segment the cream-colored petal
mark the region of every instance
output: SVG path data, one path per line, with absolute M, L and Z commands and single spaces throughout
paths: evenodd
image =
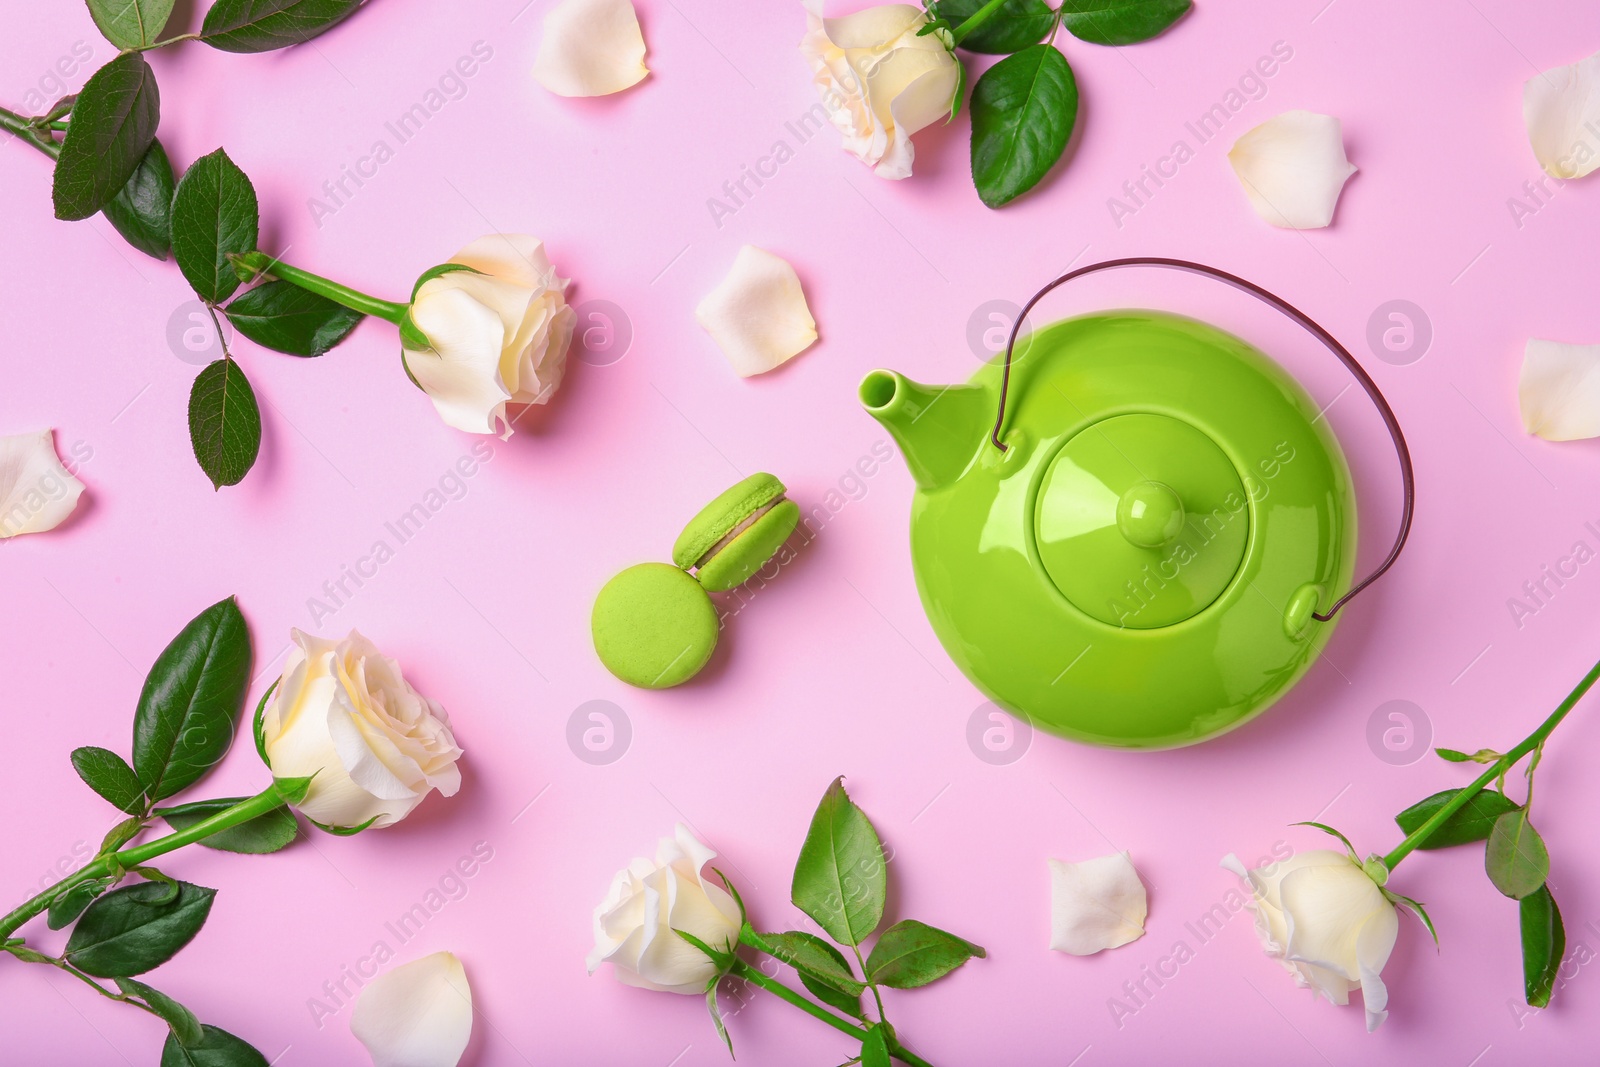
M 1575 345 L 1531 338 L 1527 343 L 1518 386 L 1519 403 L 1524 430 L 1553 442 L 1600 437 L 1600 345 Z
M 1297 110 L 1275 116 L 1243 135 L 1230 150 L 1229 159 L 1256 212 L 1272 226 L 1297 229 L 1323 228 L 1331 223 L 1342 187 L 1356 169 L 1345 157 L 1340 120 L 1332 116 Z
M 495 433 L 511 391 L 506 387 L 499 369 L 506 327 L 497 313 L 459 288 L 441 287 L 432 291 L 425 285 L 412 307 L 413 320 L 434 346 L 428 350 L 407 349 L 404 357 L 412 374 L 431 398 L 442 419 L 451 426 L 472 433 Z
M 22 534 L 43 532 L 55 528 L 72 513 L 84 488 L 83 483 L 63 467 L 55 451 L 52 430 L 0 437 L 0 540 Z
M 452 256 L 450 262 L 468 266 L 479 272 L 536 289 L 550 287 L 564 291 L 569 281 L 558 278 L 541 240 L 525 234 L 491 234 L 476 239 Z
M 1387 1017 L 1388 991 L 1380 976 L 1380 972 L 1387 962 L 1398 936 L 1398 916 L 1395 908 L 1390 906 L 1374 914 L 1363 927 L 1358 937 L 1357 946 L 1360 984 L 1363 994 L 1368 1033 L 1375 1031 Z
M 564 0 L 545 16 L 543 35 L 533 69 L 534 77 L 549 91 L 565 97 L 589 97 L 613 94 L 640 82 L 649 72 L 644 63 L 645 45 L 632 0 Z
M 785 260 L 762 249 L 747 245 L 741 248 L 727 277 L 697 306 L 696 319 L 722 349 L 736 373 L 745 378 L 772 370 L 816 342 L 818 335 L 795 269 Z
M 375 1067 L 457 1067 L 470 1038 L 473 1018 L 472 993 L 460 960 L 451 952 L 438 952 L 385 972 L 362 988 L 350 1021 L 352 1032 L 367 1048 Z
M 1524 85 L 1523 114 L 1531 146 L 1540 165 L 1550 176 L 1562 179 L 1582 177 L 1600 167 L 1600 52 L 1578 63 L 1546 71 L 1529 79 Z
M 1049 863 L 1051 874 L 1051 949 L 1075 955 L 1088 955 L 1129 943 L 1143 936 L 1147 907 L 1146 890 L 1125 851 L 1078 863 L 1068 863 L 1052 859 Z
M 824 31 L 831 43 L 840 48 L 873 48 L 885 41 L 893 41 L 925 19 L 923 9 L 907 4 L 884 4 L 872 6 L 851 14 L 822 20 Z M 817 4 L 816 13 L 820 14 L 821 5 Z
M 1280 891 L 1288 924 L 1287 958 L 1323 967 L 1351 981 L 1360 981 L 1356 943 L 1363 926 L 1375 913 L 1394 910 L 1377 886 L 1355 862 L 1349 861 L 1343 864 L 1306 868 L 1290 873 L 1281 883 Z

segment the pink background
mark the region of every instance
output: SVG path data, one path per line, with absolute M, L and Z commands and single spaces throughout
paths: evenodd
M 583 972 L 592 910 L 616 868 L 683 819 L 719 850 L 763 927 L 797 922 L 786 888 L 809 815 L 828 780 L 842 773 L 892 849 L 890 918 L 920 917 L 987 945 L 991 955 L 932 988 L 888 996 L 891 1021 L 934 1063 L 1357 1062 L 1491 1064 L 1592 1061 L 1600 987 L 1588 964 L 1600 933 L 1595 708 L 1580 707 L 1543 764 L 1538 806 L 1574 954 L 1551 1011 L 1523 1009 L 1515 906 L 1488 885 L 1475 849 L 1408 860 L 1394 884 L 1431 905 L 1444 948 L 1408 919 L 1388 970 L 1393 1018 L 1369 1037 L 1358 1010 L 1315 1003 L 1259 951 L 1245 915 L 1204 943 L 1187 928 L 1236 885 L 1216 860 L 1326 844 L 1290 821 L 1320 816 L 1368 850 L 1392 847 L 1394 811 L 1467 775 L 1428 756 L 1423 744 L 1508 746 L 1535 724 L 1594 660 L 1600 565 L 1589 565 L 1519 627 L 1506 602 L 1583 540 L 1598 548 L 1594 443 L 1553 445 L 1521 434 L 1514 387 L 1525 340 L 1600 341 L 1593 265 L 1600 183 L 1571 183 L 1518 225 L 1507 203 L 1540 176 L 1519 116 L 1522 81 L 1600 47 L 1600 20 L 1588 3 L 1207 2 L 1159 41 L 1115 51 L 1061 36 L 1085 99 L 1072 156 L 1034 195 L 998 213 L 983 208 L 968 183 L 967 120 L 919 135 L 914 180 L 888 184 L 840 151 L 832 130 L 801 144 L 784 126 L 812 107 L 797 4 L 638 0 L 653 74 L 629 93 L 591 103 L 555 99 L 529 77 L 547 0 L 449 4 L 385 0 L 308 47 L 249 58 L 187 45 L 153 55 L 164 98 L 163 142 L 183 166 L 222 143 L 254 179 L 263 204 L 263 247 L 381 295 L 403 296 L 417 273 L 484 231 L 530 232 L 544 238 L 576 301 L 612 301 L 632 326 L 628 351 L 576 359 L 561 394 L 505 444 L 448 430 L 399 371 L 394 330 L 374 321 L 316 362 L 237 345 L 264 408 L 262 458 L 243 486 L 214 493 L 191 459 L 183 414 L 197 359 L 181 342 L 190 293 L 176 269 L 129 250 L 102 219 L 69 225 L 50 218 L 47 161 L 15 142 L 0 157 L 7 237 L 0 297 L 8 375 L 0 399 L 0 433 L 55 426 L 61 453 L 85 449 L 86 503 L 63 530 L 0 547 L 7 747 L 1 884 L 9 906 L 97 843 L 113 813 L 73 777 L 66 754 L 82 743 L 126 750 L 139 681 L 162 646 L 199 608 L 235 593 L 255 631 L 259 695 L 325 582 L 352 566 L 481 439 L 493 457 L 316 632 L 361 628 L 450 710 L 467 753 L 460 795 L 429 800 L 405 826 L 348 840 L 318 834 L 273 858 L 183 852 L 167 869 L 221 891 L 205 934 L 151 980 L 284 1065 L 365 1062 L 344 1009 L 316 1026 L 309 1001 L 385 940 L 403 960 L 448 947 L 465 959 L 479 1011 L 470 1064 L 726 1064 L 699 1000 L 640 992 Z M 872 463 L 882 433 L 853 399 L 859 376 L 882 364 L 937 383 L 970 375 L 969 317 L 988 300 L 1020 301 L 1068 264 L 1139 253 L 1197 258 L 1249 276 L 1297 302 L 1351 345 L 1392 400 L 1414 449 L 1419 487 L 1415 532 L 1399 567 L 1348 610 L 1321 664 L 1272 712 L 1224 740 L 1162 755 L 1107 753 L 1040 736 L 1009 766 L 977 759 L 966 732 L 981 698 L 942 653 L 919 607 L 905 543 L 911 483 L 900 462 Z M 592 595 L 621 566 L 665 557 L 682 522 L 726 484 L 756 469 L 778 472 L 805 509 L 835 509 L 811 544 L 737 616 L 703 679 L 665 694 L 629 690 L 598 666 L 587 635 Z M 1253 215 L 1224 157 L 1237 135 L 1291 107 L 1339 115 L 1356 165 L 1332 228 L 1301 234 L 1271 229 Z M 692 315 L 746 241 L 785 255 L 800 272 L 823 339 L 778 374 L 739 381 Z M 161 1027 L 43 969 L 0 964 L 10 1063 L 155 1063 Z M 1151 889 L 1147 938 L 1087 960 L 1049 953 L 1047 857 L 1086 858 L 1128 848 Z M 1238 296 L 1190 279 L 1128 274 L 1062 297 L 1052 314 L 1139 303 L 1196 313 L 1263 344 L 1327 403 L 1347 384 L 1326 356 Z M 82 40 L 94 54 L 69 87 L 113 54 L 79 4 L 14 9 L 0 44 L 0 97 L 14 107 Z M 1353 389 L 1329 413 L 1357 471 L 1366 564 L 1393 536 L 1398 478 L 1376 418 Z M 319 227 L 307 205 L 481 41 L 493 55 L 427 125 Z M 843 1038 L 767 996 L 729 1021 L 741 1064 L 833 1064 L 854 1054 Z M 1414 301 L 1432 323 L 1432 346 L 1409 366 L 1380 362 L 1365 342 L 1369 316 L 1391 299 Z M 631 746 L 609 766 L 582 762 L 566 742 L 569 717 L 589 700 L 613 701 L 631 723 Z M 1199 147 L 1183 125 L 1220 100 L 1277 41 L 1294 52 L 1213 142 Z M 494 857 L 403 947 L 384 926 L 423 898 L 481 841 Z M 1183 137 L 1196 156 L 1119 227 L 1106 202 Z M 782 139 L 794 155 L 719 227 L 706 203 Z M 265 772 L 244 742 L 195 796 L 255 792 Z M 1374 711 L 1392 699 L 1414 703 L 1409 753 L 1368 742 Z M 1194 956 L 1140 1004 L 1123 991 L 1182 942 Z

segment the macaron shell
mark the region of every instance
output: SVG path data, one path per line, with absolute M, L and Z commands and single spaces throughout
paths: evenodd
M 719 639 L 716 609 L 700 583 L 678 567 L 660 563 L 643 563 L 626 569 L 609 580 L 596 597 L 591 619 L 592 635 L 597 655 L 609 671 L 628 684 L 647 689 L 670 688 L 691 679 L 706 665 Z
M 795 501 L 783 500 L 760 517 L 701 566 L 695 575 L 705 589 L 718 592 L 732 589 L 744 583 L 772 557 L 795 529 L 801 514 Z
M 702 509 L 686 526 L 675 542 L 672 555 L 673 561 L 684 570 L 693 570 L 703 556 L 753 514 L 783 495 L 786 490 L 784 484 L 772 474 L 759 472 L 742 480 L 722 493 Z

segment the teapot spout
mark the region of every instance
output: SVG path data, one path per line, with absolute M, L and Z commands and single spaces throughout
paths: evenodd
M 932 490 L 952 482 L 964 471 L 981 445 L 994 411 L 994 402 L 986 388 L 971 384 L 937 387 L 920 384 L 892 371 L 879 369 L 869 372 L 859 386 L 858 394 L 865 409 L 889 430 L 902 451 L 912 476 L 920 489 Z

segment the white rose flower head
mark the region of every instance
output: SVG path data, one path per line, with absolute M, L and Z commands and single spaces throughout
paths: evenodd
M 591 974 L 603 963 L 611 963 L 616 978 L 625 984 L 657 991 L 702 995 L 719 976 L 718 967 L 707 955 L 675 932 L 686 931 L 712 949 L 733 951 L 743 921 L 738 906 L 728 892 L 705 877 L 701 869 L 718 854 L 679 823 L 672 837 L 660 840 L 654 861 L 640 856 L 615 875 L 608 892 L 594 914 L 594 947 L 585 961 Z
M 462 782 L 457 762 L 461 756 L 443 706 L 417 692 L 404 678 L 398 665 L 355 630 L 338 642 L 292 630 L 293 643 L 280 678 L 261 712 L 257 728 L 263 756 L 276 778 L 313 778 L 305 796 L 295 807 L 310 820 L 325 827 L 343 830 L 387 827 L 405 818 L 433 790 L 453 797 Z
M 1350 993 L 1359 989 L 1363 997 L 1368 1032 L 1376 1030 L 1387 1017 L 1388 992 L 1380 976 L 1399 934 L 1397 907 L 1352 854 L 1330 850 L 1310 850 L 1250 871 L 1231 853 L 1220 864 L 1246 881 L 1251 889 L 1255 931 L 1267 956 L 1278 960 L 1302 986 L 1340 1006 L 1347 1003 Z
M 512 435 L 505 413 L 507 404 L 544 404 L 552 397 L 564 374 L 576 316 L 564 297 L 571 280 L 557 277 L 541 241 L 528 235 L 494 235 L 479 238 L 455 254 L 448 262 L 425 273 L 416 288 L 402 332 L 403 356 L 409 375 L 431 398 L 441 418 L 450 426 L 470 433 Z
M 923 8 L 902 3 L 873 6 L 843 17 L 822 18 L 822 0 L 807 0 L 807 28 L 799 48 L 813 72 L 813 81 L 829 120 L 843 135 L 843 147 L 884 178 L 901 179 L 911 176 L 914 153 L 911 135 L 950 114 L 954 97 L 960 86 L 960 62 L 948 48 L 943 34 L 918 35 L 929 19 Z

